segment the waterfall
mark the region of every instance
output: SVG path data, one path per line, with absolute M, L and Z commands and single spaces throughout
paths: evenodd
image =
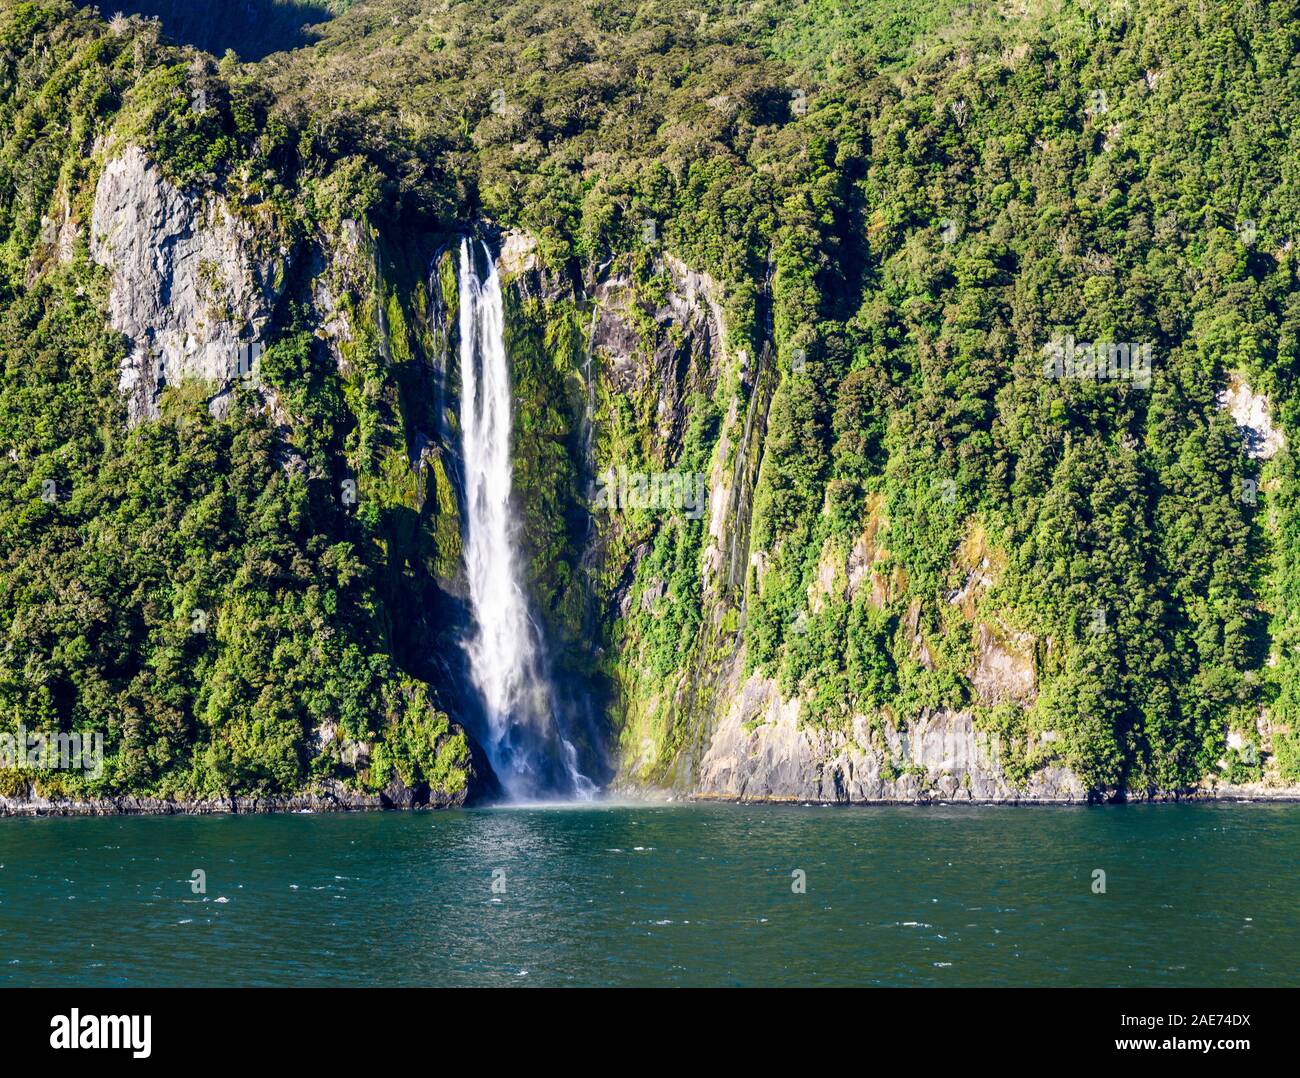
M 504 309 L 499 278 L 490 251 L 481 243 L 487 275 L 480 278 L 471 241 L 462 239 L 459 266 L 460 407 L 466 515 L 465 559 L 474 622 L 466 644 L 473 682 L 483 701 L 487 727 L 481 740 L 507 796 L 516 801 L 563 795 L 587 800 L 595 793 L 595 785 L 579 770 L 576 749 L 561 730 L 538 627 L 533 622 L 520 576 L 512 488 L 510 367 L 504 340 Z

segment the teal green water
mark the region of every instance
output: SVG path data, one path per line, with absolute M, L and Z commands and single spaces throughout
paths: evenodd
M 236 817 L 0 820 L 0 985 L 1300 985 L 1300 805 L 1235 804 L 1077 809 L 948 807 L 839 809 L 727 805 L 479 810 L 462 812 Z M 190 879 L 196 868 L 206 873 L 207 894 L 193 894 Z M 1093 894 L 1093 870 L 1106 872 L 1106 894 Z M 805 873 L 806 894 L 792 892 L 795 870 Z

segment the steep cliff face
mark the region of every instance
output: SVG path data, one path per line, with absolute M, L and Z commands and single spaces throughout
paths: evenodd
M 900 728 L 858 716 L 844 730 L 799 723 L 799 700 L 782 701 L 775 684 L 752 675 L 735 695 L 713 733 L 692 792 L 706 798 L 840 802 L 967 800 L 992 802 L 1071 803 L 1087 801 L 1089 792 L 1069 769 L 1051 763 L 1026 775 L 1010 776 L 1003 762 L 999 738 L 975 728 L 970 713 L 943 711 L 924 713 Z
M 586 481 L 591 522 L 583 562 L 593 569 L 580 583 L 598 613 L 591 630 L 600 644 L 598 672 L 607 680 L 615 787 L 705 798 L 847 802 L 960 800 L 1075 804 L 1139 791 L 1091 787 L 1065 763 L 1065 741 L 1048 708 L 1039 712 L 1040 678 L 1060 644 L 1027 630 L 1005 595 L 1009 559 L 972 516 L 933 597 L 943 616 L 937 624 L 923 617 L 923 597 L 908 594 L 908 569 L 890 555 L 890 518 L 882 498 L 869 498 L 860 531 L 849 545 L 827 539 L 789 626 L 796 637 L 837 604 L 877 617 L 897 610 L 895 628 L 878 639 L 881 654 L 930 675 L 956 656 L 968 694 L 966 707 L 919 705 L 911 713 L 890 708 L 836 714 L 806 690 L 784 684 L 778 672 L 752 660 L 745 630 L 750 603 L 764 593 L 769 550 L 751 547 L 755 498 L 769 437 L 770 398 L 779 375 L 767 341 L 753 360 L 742 345 L 729 352 L 721 285 L 670 256 L 656 257 L 640 276 L 606 269 L 579 287 L 537 271 L 534 239 L 515 233 L 504 237 L 501 264 L 520 293 L 551 309 L 575 307 L 587 329 L 587 358 L 565 361 L 581 374 L 583 407 L 574 414 L 584 452 L 574 462 Z M 1194 792 L 1203 796 L 1295 796 L 1271 765 L 1272 785 L 1232 781 L 1227 761 Z M 686 493 L 697 480 L 704 498 L 656 496 L 656 482 L 671 479 Z
M 1044 754 L 1037 768 L 1007 768 L 999 735 L 975 728 L 970 712 L 929 709 L 900 721 L 890 716 L 856 714 L 840 725 L 806 719 L 807 703 L 747 663 L 744 624 L 749 591 L 763 588 L 764 551 L 749 551 L 754 485 L 761 470 L 772 384 L 776 378 L 769 343 L 754 361 L 742 346 L 729 358 L 720 285 L 666 255 L 656 265 L 654 299 L 625 274 L 605 275 L 591 283 L 590 346 L 601 409 L 590 468 L 596 481 L 634 477 L 612 496 L 594 500 L 592 545 L 603 570 L 593 579 L 611 653 L 604 666 L 617 687 L 610 714 L 618 747 L 616 784 L 626 789 L 665 788 L 681 795 L 708 798 L 848 802 L 965 799 L 992 801 L 1078 802 L 1089 797 L 1079 778 Z M 978 623 L 971 677 L 979 703 L 1031 702 L 1035 692 L 1032 640 Z M 806 603 L 813 612 L 833 592 L 883 606 L 890 591 L 878 516 L 838 564 L 829 545 Z M 634 492 L 638 465 L 667 475 L 688 460 L 708 467 L 683 483 L 699 482 L 701 502 L 654 500 L 652 474 L 639 502 Z M 946 599 L 959 607 L 992 583 L 987 556 Z M 671 618 L 679 645 L 657 652 L 659 618 Z M 702 414 L 710 417 L 699 445 L 687 446 L 685 433 Z M 502 263 L 513 266 L 526 243 L 512 238 Z M 926 648 L 914 628 L 919 654 Z
M 290 265 L 290 250 L 272 218 L 238 217 L 227 200 L 217 195 L 187 196 L 170 183 L 139 146 L 130 146 L 105 164 L 96 187 L 90 224 L 90 256 L 110 273 L 109 312 L 111 325 L 129 340 L 129 353 L 122 363 L 120 381 L 131 423 L 158 418 L 161 390 L 189 378 L 211 383 L 217 391 L 211 404 L 216 415 L 229 403 L 228 389 L 235 378 L 250 375 L 268 340 L 267 332 Z

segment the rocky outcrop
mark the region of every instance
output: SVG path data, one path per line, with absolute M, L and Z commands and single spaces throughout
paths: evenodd
M 849 600 L 854 600 L 863 588 L 869 586 L 868 601 L 877 608 L 883 608 L 902 585 L 902 568 L 897 566 L 891 571 L 887 569 L 889 553 L 885 544 L 883 498 L 879 493 L 874 493 L 867 498 L 865 510 L 865 527 L 850 549 L 845 567 Z
M 956 800 L 1016 803 L 1079 803 L 1088 801 L 1088 793 L 1078 778 L 1065 767 L 1049 765 L 1036 771 L 1022 788 L 1010 783 L 1000 767 L 997 740 L 975 729 L 970 713 L 950 711 L 926 712 L 899 730 L 885 724 L 881 734 L 874 731 L 866 719 L 858 715 L 848 729 L 834 730 L 799 723 L 799 701 L 782 701 L 774 683 L 754 674 L 745 682 L 715 731 L 700 767 L 692 796 L 711 799 L 848 803 Z
M 1227 387 L 1218 395 L 1219 406 L 1230 413 L 1242 432 L 1248 457 L 1267 460 L 1271 458 L 1284 446 L 1284 434 L 1272 421 L 1270 402 L 1266 395 L 1254 392 L 1251 387 L 1239 374 L 1234 373 L 1229 376 Z
M 70 198 L 67 190 L 60 190 L 57 199 L 57 216 L 42 215 L 38 236 L 28 267 L 26 278 L 29 287 L 47 269 L 55 265 L 64 266 L 70 264 L 74 258 L 79 237 L 78 221 L 74 215 Z
M 224 390 L 238 377 L 254 374 L 263 339 L 281 291 L 290 253 L 264 221 L 256 224 L 237 215 L 225 199 L 217 195 L 191 196 L 172 185 L 139 147 L 131 147 L 105 165 L 96 187 L 91 224 L 90 249 L 92 259 L 110 272 L 109 311 L 111 325 L 128 339 L 130 351 L 120 370 L 120 387 L 127 399 L 131 424 L 158 417 L 162 388 L 195 377 Z M 214 410 L 221 409 L 219 391 Z
M 365 742 L 350 739 L 341 734 L 336 723 L 326 722 L 317 731 L 318 752 L 334 757 L 340 763 L 354 770 L 366 766 L 371 756 L 371 746 Z
M 971 688 L 980 703 L 991 706 L 1007 703 L 1032 704 L 1037 694 L 1032 635 L 1024 633 L 1006 633 L 981 622 L 977 629 L 975 661 L 971 674 Z
M 538 245 L 537 240 L 527 232 L 512 230 L 503 234 L 497 261 L 498 271 L 502 276 L 515 276 L 536 271 L 538 267 L 537 249 Z
M 1236 784 L 1220 782 L 1211 778 L 1205 781 L 1195 790 L 1183 796 L 1181 800 L 1234 801 L 1268 801 L 1291 802 L 1300 801 L 1300 786 L 1287 786 L 1269 782 L 1257 782 Z M 1171 798 L 1157 798 L 1165 801 Z
M 673 285 L 658 306 L 648 307 L 629 277 L 616 274 L 597 280 L 590 297 L 595 306 L 590 345 L 603 377 L 616 389 L 632 396 L 645 391 L 647 380 L 658 399 L 656 414 L 660 444 L 680 445 L 686 398 L 691 392 L 709 389 L 702 379 L 717 377 L 717 361 L 721 356 L 722 318 L 713 299 L 718 287 L 704 275 L 691 272 L 668 257 L 663 264 Z M 654 325 L 654 339 L 645 340 L 639 327 Z

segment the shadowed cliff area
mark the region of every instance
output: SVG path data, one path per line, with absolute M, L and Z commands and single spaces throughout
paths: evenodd
M 100 4 L 80 3 L 81 7 L 97 7 L 106 19 L 118 13 L 160 19 L 165 39 L 174 43 L 192 46 L 219 56 L 230 50 L 246 61 L 254 61 L 276 52 L 289 50 L 313 43 L 317 36 L 312 25 L 325 21 L 355 0 L 210 0 L 204 3 L 194 3 L 190 0 L 109 0 Z

